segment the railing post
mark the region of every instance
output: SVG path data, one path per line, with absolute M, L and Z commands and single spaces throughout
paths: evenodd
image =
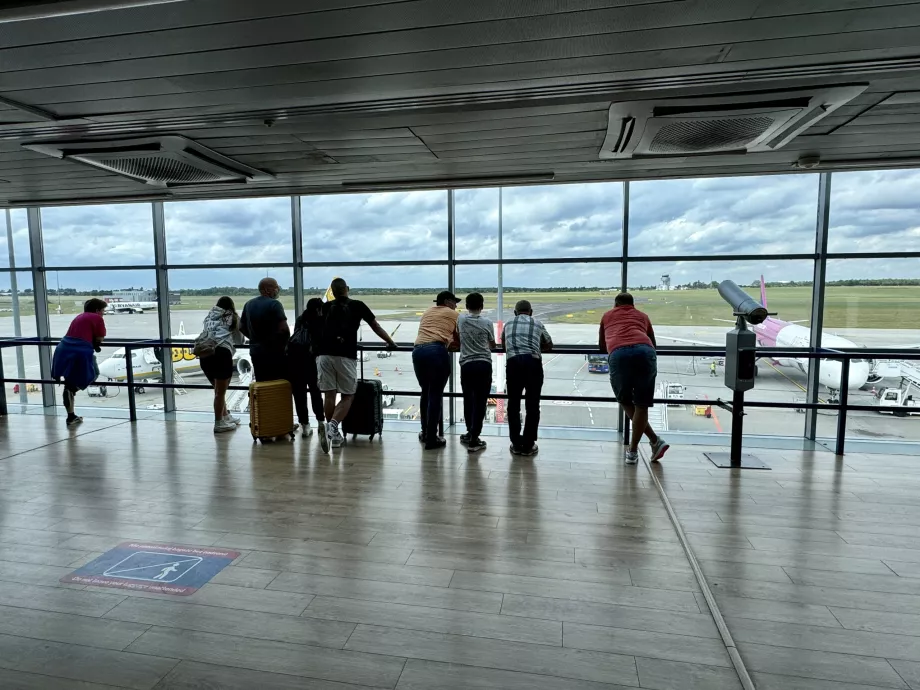
M 835 450 L 835 454 L 840 456 L 844 455 L 847 419 L 848 393 L 848 386 L 850 367 L 850 360 L 849 356 L 845 356 L 842 362 L 841 373 L 841 384 L 839 394 L 838 421 L 837 426 L 837 434 Z
M 5 416 L 8 414 L 5 384 L 5 373 L 2 354 L 4 349 L 0 346 L 0 416 Z
M 131 346 L 125 347 L 127 383 L 128 385 L 129 417 L 131 422 L 137 421 L 136 398 L 136 394 L 134 385 L 133 358 L 133 350 Z

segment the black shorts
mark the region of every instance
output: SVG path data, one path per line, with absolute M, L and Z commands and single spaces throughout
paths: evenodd
M 214 354 L 209 357 L 202 358 L 200 361 L 202 370 L 209 382 L 213 384 L 215 380 L 226 380 L 232 377 L 234 370 L 232 356 L 230 350 L 224 347 L 217 347 Z

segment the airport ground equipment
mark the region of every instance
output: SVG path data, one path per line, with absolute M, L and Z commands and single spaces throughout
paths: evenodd
M 731 406 L 732 418 L 731 446 L 729 453 L 708 452 L 703 454 L 717 467 L 737 469 L 770 469 L 765 464 L 753 455 L 742 453 L 744 409 L 744 393 L 754 388 L 756 376 L 756 335 L 747 326 L 761 324 L 771 315 L 764 306 L 742 290 L 731 280 L 721 282 L 718 289 L 720 295 L 732 308 L 736 319 L 735 328 L 726 334 L 726 354 L 724 368 L 724 382 L 726 387 L 734 392 Z

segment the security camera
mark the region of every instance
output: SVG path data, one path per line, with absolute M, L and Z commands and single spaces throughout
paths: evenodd
M 746 293 L 731 280 L 726 280 L 719 283 L 718 290 L 720 295 L 733 309 L 733 315 L 739 316 L 752 325 L 757 325 L 763 323 L 769 315 L 767 308 Z

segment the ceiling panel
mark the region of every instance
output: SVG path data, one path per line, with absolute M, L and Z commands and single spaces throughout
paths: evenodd
M 563 181 L 790 172 L 802 153 L 818 154 L 823 161 L 920 158 L 920 97 L 891 95 L 920 90 L 920 0 L 533 0 L 399 1 L 189 0 L 172 4 L 0 25 L 0 181 L 0 202 L 88 201 L 136 195 L 186 198 L 344 191 L 344 183 L 548 173 Z M 599 161 L 610 103 L 828 86 L 832 84 L 865 84 L 867 90 L 777 151 L 750 154 Z M 200 186 L 166 190 L 21 148 L 27 142 L 143 136 L 177 132 L 241 162 L 274 174 L 272 179 L 248 185 Z

